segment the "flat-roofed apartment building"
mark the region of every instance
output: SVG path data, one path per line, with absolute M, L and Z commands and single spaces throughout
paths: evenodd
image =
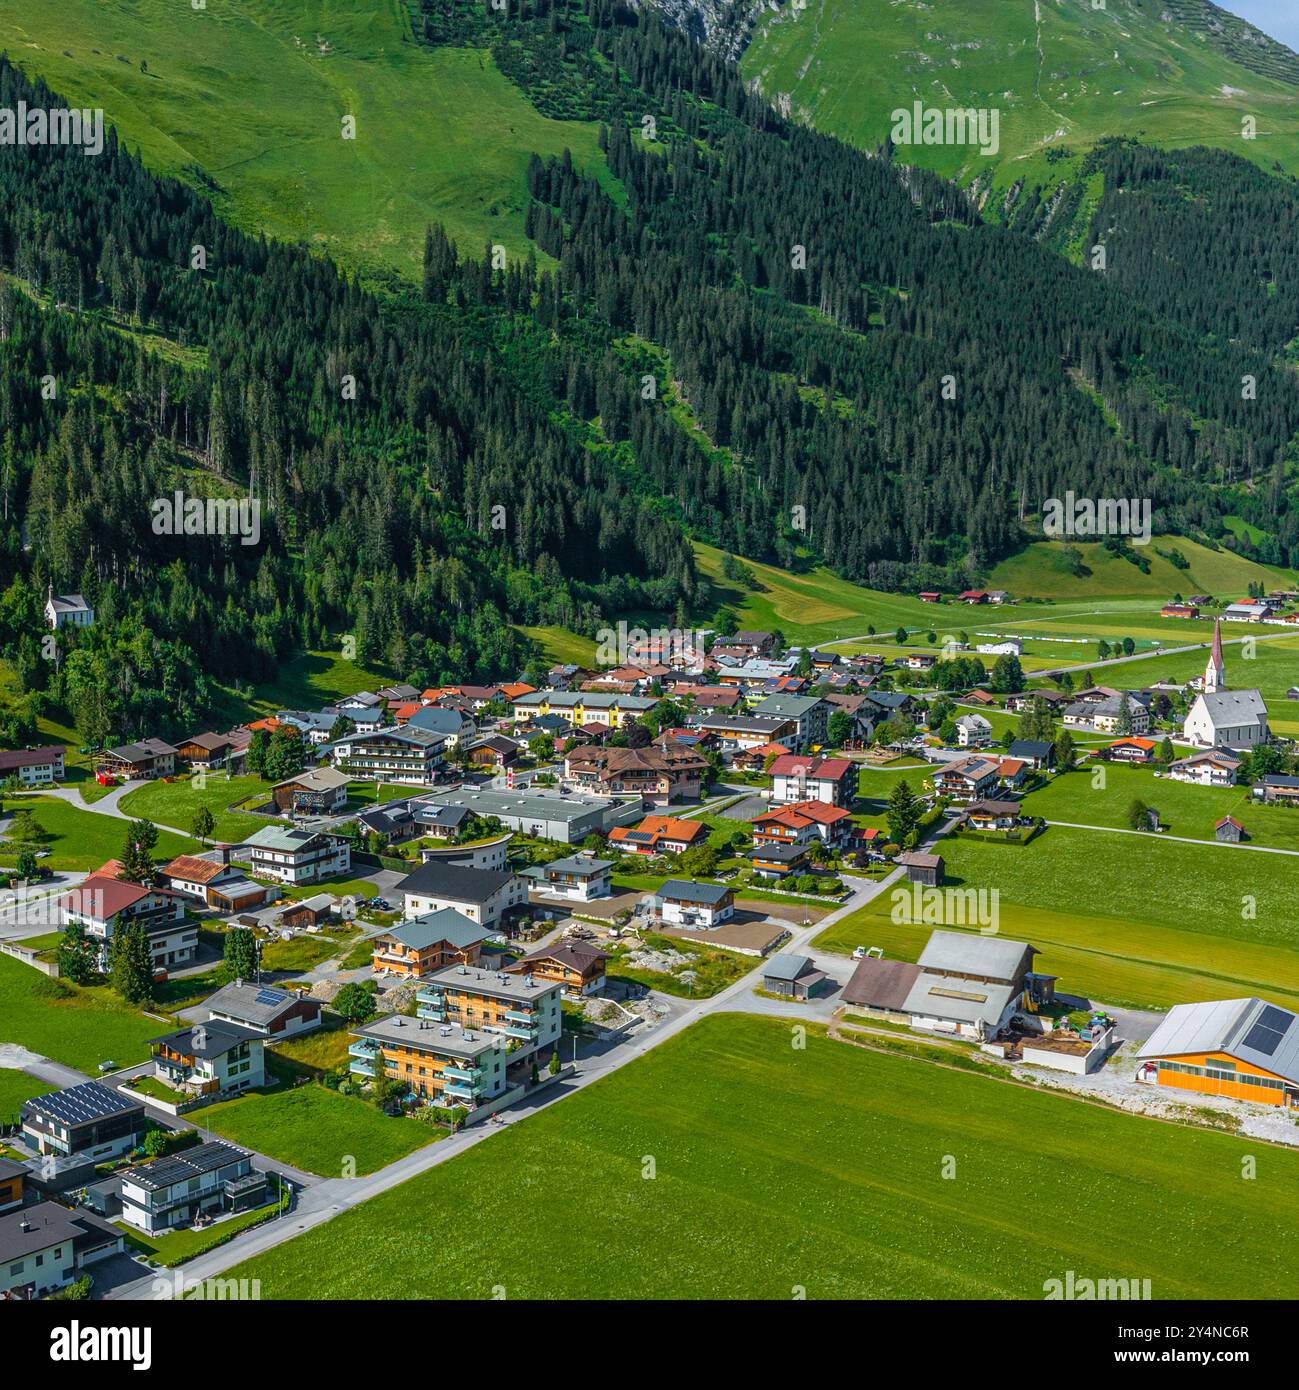
M 436 781 L 444 760 L 445 736 L 428 729 L 390 726 L 365 733 L 351 734 L 329 746 L 336 767 L 357 777 L 417 785 L 431 785 Z
M 1287 1108 L 1299 1108 L 1299 1022 L 1293 1012 L 1254 997 L 1175 1005 L 1137 1054 L 1141 1064 L 1137 1079 L 1180 1090 L 1240 1099 Z
M 149 1234 L 192 1224 L 196 1217 L 206 1214 L 235 1212 L 264 1204 L 268 1195 L 267 1174 L 253 1167 L 250 1154 L 228 1143 L 213 1141 L 120 1171 L 123 1221 Z
M 615 825 L 640 820 L 644 807 L 639 800 L 620 800 L 529 789 L 500 791 L 481 787 L 462 787 L 419 798 L 420 808 L 449 807 L 462 808 L 476 816 L 497 818 L 505 828 L 563 844 L 577 844 L 593 833 L 604 834 Z
M 288 884 L 311 883 L 332 875 L 348 873 L 351 867 L 351 846 L 345 838 L 318 831 L 273 824 L 257 831 L 244 842 L 242 848 L 247 851 L 251 873 Z
M 349 1071 L 355 1076 L 371 1078 L 381 1074 L 435 1105 L 474 1110 L 502 1096 L 509 1088 L 507 1077 L 507 1037 L 502 1034 L 440 1024 L 423 1017 L 387 1016 L 353 1030 L 353 1041 L 349 1047 Z
M 510 1055 L 515 1060 L 557 1046 L 561 1033 L 560 984 L 544 982 L 529 973 L 517 974 L 491 971 L 472 965 L 453 965 L 436 972 L 426 979 L 416 995 L 419 1017 L 437 1024 L 448 1024 L 502 1035 L 515 1045 Z

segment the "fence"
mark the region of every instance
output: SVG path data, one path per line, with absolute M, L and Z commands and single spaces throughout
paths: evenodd
M 47 962 L 39 960 L 37 952 L 14 943 L 0 942 L 0 952 L 14 958 L 51 978 L 57 978 L 59 974 L 59 968 L 56 962 Z

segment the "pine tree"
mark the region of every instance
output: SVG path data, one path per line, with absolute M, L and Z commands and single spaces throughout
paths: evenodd
M 112 954 L 111 980 L 113 987 L 126 1003 L 136 1004 L 152 999 L 153 983 L 153 968 L 148 934 L 143 922 L 133 922 L 120 929 L 115 937 Z

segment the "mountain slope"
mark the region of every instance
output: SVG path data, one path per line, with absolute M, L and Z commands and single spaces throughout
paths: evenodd
M 784 0 L 760 20 L 742 60 L 743 71 L 781 108 L 863 148 L 874 149 L 890 135 L 892 110 L 912 106 L 996 108 L 1000 111 L 1000 149 L 990 158 L 967 146 L 910 145 L 897 156 L 955 178 L 998 189 L 1056 181 L 1073 171 L 1090 146 L 1109 136 L 1121 136 L 1160 146 L 1215 145 L 1263 164 L 1299 172 L 1299 56 L 1203 0 L 1107 0 L 1102 10 L 1083 0 L 946 0 L 939 6 L 919 0 Z M 1257 139 L 1242 139 L 1242 120 L 1256 120 Z

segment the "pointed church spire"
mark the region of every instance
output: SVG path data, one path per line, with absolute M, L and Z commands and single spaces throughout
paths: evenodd
M 1216 618 L 1210 657 L 1206 669 L 1203 688 L 1205 693 L 1216 693 L 1225 689 L 1225 671 L 1221 635 L 1221 620 Z

